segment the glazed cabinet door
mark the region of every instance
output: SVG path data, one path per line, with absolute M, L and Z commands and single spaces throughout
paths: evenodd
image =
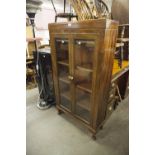
M 92 120 L 92 106 L 93 92 L 93 88 L 94 80 L 93 82 L 94 76 L 94 68 L 95 62 L 94 60 L 96 56 L 96 51 L 95 53 L 96 47 L 95 49 L 96 41 L 96 40 L 94 36 L 84 35 L 73 35 L 73 41 L 72 39 L 73 45 L 73 67 L 74 87 L 74 112 L 77 117 L 88 124 L 90 124 Z
M 56 68 L 57 75 L 57 79 L 56 77 L 57 82 L 57 86 L 55 87 L 58 87 L 57 92 L 55 92 L 59 94 L 58 98 L 59 102 L 59 106 L 63 108 L 68 111 L 71 111 L 72 107 L 72 98 L 71 81 L 69 80 L 69 76 L 71 73 L 71 67 L 70 69 L 71 63 L 70 65 L 71 59 L 70 54 L 70 50 L 69 45 L 70 47 L 70 41 L 69 36 L 65 35 L 66 36 L 57 36 L 54 38 L 55 44 L 55 54 L 56 64 L 57 70 Z

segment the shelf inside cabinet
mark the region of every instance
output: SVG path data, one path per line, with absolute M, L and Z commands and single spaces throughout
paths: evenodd
M 93 72 L 92 65 L 93 64 L 89 63 L 87 64 L 77 65 L 77 69 L 89 72 Z
M 63 44 L 66 43 L 68 43 L 68 40 L 64 39 L 57 39 L 56 42 L 59 42 Z
M 59 79 L 61 81 L 65 83 L 69 84 L 70 82 L 67 75 L 62 75 L 64 76 L 60 76 Z
M 69 66 L 69 61 L 67 60 L 60 60 L 62 61 L 58 61 L 58 64 L 64 65 L 65 66 Z
M 88 40 L 90 41 L 87 40 L 77 40 L 76 43 L 76 45 L 81 46 L 81 45 L 85 45 L 87 47 L 94 47 L 95 42 L 93 41 Z
M 92 93 L 92 87 L 91 82 L 84 82 L 86 83 L 81 83 L 77 85 L 77 89 L 78 88 L 85 91 L 89 93 Z
M 90 111 L 90 103 L 88 99 L 89 98 L 85 98 L 83 99 L 82 99 L 78 101 L 77 100 L 77 105 L 82 108 L 86 110 Z
M 65 97 L 66 99 L 70 100 L 70 91 L 69 90 L 67 91 L 63 91 L 65 92 L 61 93 L 61 96 Z

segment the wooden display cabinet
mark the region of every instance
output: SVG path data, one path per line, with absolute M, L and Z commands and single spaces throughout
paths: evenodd
M 93 134 L 94 140 L 98 129 L 102 128 L 103 123 L 108 117 L 112 110 L 113 109 L 107 110 L 111 105 L 115 103 L 115 98 L 109 99 L 109 92 L 111 91 L 112 83 L 113 71 L 114 55 L 116 40 L 118 28 L 118 22 L 110 20 L 101 19 L 99 20 L 91 20 L 78 22 L 64 23 L 55 23 L 49 24 L 50 43 L 51 49 L 52 60 L 53 74 L 54 86 L 56 98 L 56 106 L 59 113 L 64 112 L 69 114 L 73 116 L 85 124 L 90 130 Z

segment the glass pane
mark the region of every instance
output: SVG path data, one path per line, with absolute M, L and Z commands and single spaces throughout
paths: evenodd
M 61 99 L 60 104 L 64 107 L 70 110 L 71 108 L 71 104 L 70 87 L 70 81 L 68 80 L 69 70 L 69 53 L 68 40 L 64 39 L 56 39 L 56 51 L 57 59 L 58 75 L 59 83 L 60 99 Z
M 75 110 L 77 115 L 88 122 L 90 122 L 90 108 L 91 104 L 92 86 L 92 80 L 93 66 L 93 62 L 94 52 L 95 42 L 92 40 L 75 40 L 74 45 L 74 55 L 75 53 L 74 61 L 75 59 L 74 66 L 74 72 L 76 91 L 76 95 L 75 93 L 76 99 L 76 108 Z
M 70 85 L 63 82 L 59 80 L 59 85 L 60 89 L 59 87 L 60 91 L 61 105 L 63 105 L 65 108 L 70 109 L 71 100 L 70 93 Z
M 76 114 L 85 120 L 89 122 L 90 120 L 90 96 L 92 96 L 88 93 L 78 88 L 76 88 Z
M 69 50 L 68 44 L 68 40 L 64 39 L 56 39 L 56 48 L 57 52 L 56 50 L 57 56 L 58 65 L 59 64 L 66 66 L 69 66 L 69 54 L 68 50 Z

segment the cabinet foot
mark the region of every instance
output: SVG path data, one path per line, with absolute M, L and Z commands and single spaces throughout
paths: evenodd
M 101 125 L 100 128 L 101 131 L 103 129 L 103 125 Z
M 94 140 L 96 140 L 96 135 L 94 133 L 92 136 L 93 141 Z
M 114 110 L 117 108 L 118 104 L 117 100 L 114 105 Z
M 61 115 L 63 113 L 59 108 L 58 111 L 58 115 Z

